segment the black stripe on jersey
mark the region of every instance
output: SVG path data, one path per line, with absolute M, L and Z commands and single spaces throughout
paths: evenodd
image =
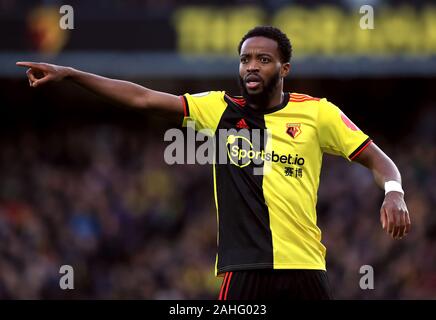
M 219 242 L 217 272 L 222 273 L 228 271 L 269 268 L 273 268 L 272 234 L 270 228 L 269 214 L 263 193 L 263 175 L 254 175 L 252 170 L 256 167 L 262 167 L 263 163 L 257 165 L 252 162 L 243 168 L 228 161 L 227 164 L 215 164 L 216 184 L 219 221 Z M 229 105 L 224 112 L 216 129 L 236 129 L 236 124 L 243 118 L 249 128 L 245 130 L 251 134 L 253 129 L 265 129 L 265 122 L 263 114 L 253 114 L 249 117 L 243 112 L 244 108 L 227 101 Z M 227 152 L 227 139 L 218 135 L 216 154 L 220 160 L 219 152 Z M 265 130 L 260 130 L 261 140 L 261 145 L 255 145 L 256 150 L 261 151 L 265 149 L 263 134 Z
M 189 117 L 190 114 L 189 109 L 189 105 L 186 97 L 185 96 L 181 96 L 184 108 L 184 115 L 185 117 Z
M 355 151 L 354 151 L 349 155 L 349 159 L 352 160 L 368 145 L 372 140 L 369 138 L 367 138 L 362 144 L 357 147 Z

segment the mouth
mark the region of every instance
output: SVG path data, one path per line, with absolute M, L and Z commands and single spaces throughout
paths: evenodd
M 247 76 L 246 75 L 245 81 L 246 87 L 251 90 L 255 90 L 259 88 L 263 81 L 261 77 L 255 74 L 251 74 Z

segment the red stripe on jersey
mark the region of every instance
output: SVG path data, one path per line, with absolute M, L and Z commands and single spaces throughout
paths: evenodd
M 224 278 L 220 291 L 220 292 L 218 300 L 222 300 L 223 298 L 223 294 L 227 278 L 228 278 L 229 273 L 227 272 L 226 271 Z
M 296 97 L 302 97 L 311 98 L 315 98 L 311 96 L 306 94 L 295 93 L 291 93 L 291 96 Z
M 312 98 L 314 99 L 291 99 L 288 101 L 293 102 L 299 102 L 314 101 L 318 101 L 321 99 Z
M 245 106 L 246 102 L 244 98 L 236 98 L 229 96 L 228 96 L 230 100 L 231 100 L 235 103 L 242 107 Z
M 227 286 L 224 297 L 224 300 L 227 300 L 227 296 L 230 284 L 231 279 L 233 274 L 233 272 L 230 272 L 230 274 L 227 282 Z
M 181 100 L 183 105 L 184 117 L 188 117 L 185 98 L 184 96 L 179 96 Z
M 363 146 L 362 146 L 360 150 L 354 155 L 350 158 L 350 160 L 354 160 L 358 155 L 372 143 L 372 140 L 370 140 Z
M 314 101 L 318 101 L 321 99 L 319 98 L 313 97 L 308 95 L 295 93 L 292 93 L 291 92 L 289 101 L 293 102 L 297 102 Z

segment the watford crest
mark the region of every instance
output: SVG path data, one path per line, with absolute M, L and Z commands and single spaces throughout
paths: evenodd
M 290 135 L 291 137 L 295 139 L 297 136 L 301 134 L 301 123 L 287 123 L 286 126 L 286 133 Z

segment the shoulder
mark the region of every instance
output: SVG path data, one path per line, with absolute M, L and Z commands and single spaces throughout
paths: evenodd
M 189 97 L 198 98 L 202 98 L 207 97 L 211 98 L 224 97 L 225 93 L 225 91 L 203 91 L 205 92 L 193 93 L 189 93 L 185 94 L 191 96 Z
M 225 98 L 226 102 L 235 104 L 242 107 L 246 105 L 246 100 L 241 96 L 236 96 L 226 93 L 224 95 L 224 100 Z
M 206 105 L 215 104 L 223 104 L 224 102 L 225 91 L 206 91 L 205 92 L 195 93 L 187 93 L 183 95 L 187 100 L 189 104 L 208 104 Z
M 333 111 L 339 108 L 334 104 L 325 98 L 314 97 L 307 94 L 295 93 L 290 93 L 289 96 L 289 103 L 293 105 L 298 104 L 296 105 L 301 105 L 301 107 L 311 106 L 312 107 L 316 107 L 315 109 L 311 108 L 309 109 L 316 110 Z
M 307 94 L 297 93 L 294 92 L 289 94 L 289 102 L 301 103 L 302 102 L 322 102 L 327 100 L 324 98 L 320 98 L 311 96 Z

